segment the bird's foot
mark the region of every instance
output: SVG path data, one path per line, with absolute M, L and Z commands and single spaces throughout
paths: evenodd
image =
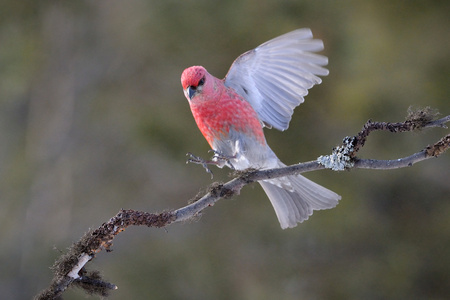
M 213 160 L 217 162 L 222 161 L 226 163 L 232 170 L 235 170 L 234 166 L 232 165 L 231 160 L 232 159 L 236 158 L 236 156 L 229 156 L 225 155 L 219 151 L 217 150 L 211 149 L 207 152 L 212 152 L 214 153 L 213 158 Z
M 208 166 L 209 164 L 217 165 L 219 164 L 215 161 L 209 161 L 195 155 L 189 152 L 185 155 L 189 157 L 186 162 L 186 164 L 191 163 L 199 164 L 203 166 L 207 173 L 211 174 L 211 179 L 213 179 L 213 173 L 211 170 Z

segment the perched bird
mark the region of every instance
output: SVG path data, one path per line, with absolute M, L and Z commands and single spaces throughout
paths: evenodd
M 211 75 L 201 66 L 193 66 L 184 70 L 181 77 L 182 86 L 197 125 L 211 147 L 215 154 L 211 162 L 220 167 L 226 166 L 239 170 L 244 170 L 248 168 L 261 169 L 277 168 L 285 166 L 267 144 L 262 127 L 274 128 L 283 131 L 288 128 L 294 108 L 301 104 L 312 86 L 321 83 L 319 76 L 327 76 L 328 70 L 323 67 L 329 62 L 326 57 L 311 52 L 324 50 L 322 40 L 313 39 L 310 29 L 298 29 L 273 39 L 241 55 L 234 61 L 225 78 L 221 80 Z M 259 181 L 272 204 L 282 228 L 292 228 L 312 215 L 313 210 L 329 209 L 336 206 L 341 197 L 335 193 L 299 175 Z M 203 163 L 198 157 L 192 156 L 194 162 Z

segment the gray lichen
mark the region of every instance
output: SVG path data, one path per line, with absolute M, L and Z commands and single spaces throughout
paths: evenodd
M 342 171 L 349 168 L 352 168 L 354 165 L 353 155 L 354 151 L 355 137 L 345 137 L 343 141 L 343 145 L 338 147 L 334 148 L 331 155 L 323 155 L 317 158 L 318 163 L 324 166 L 329 169 L 336 171 Z

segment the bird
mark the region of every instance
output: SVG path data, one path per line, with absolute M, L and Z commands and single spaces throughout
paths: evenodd
M 281 131 L 288 129 L 294 109 L 301 104 L 311 87 L 322 82 L 320 76 L 326 76 L 329 72 L 325 67 L 328 63 L 328 57 L 315 53 L 324 49 L 322 40 L 314 39 L 310 29 L 302 28 L 287 33 L 272 39 L 241 55 L 234 61 L 224 79 L 219 79 L 211 75 L 203 66 L 191 66 L 183 71 L 181 77 L 182 88 L 196 123 L 214 153 L 212 160 L 206 161 L 192 154 L 190 161 L 203 164 L 208 171 L 206 164 L 214 164 L 221 168 L 226 166 L 236 170 L 281 168 L 285 166 L 268 145 L 262 128 L 274 128 Z M 341 198 L 338 194 L 300 175 L 292 175 L 283 177 L 258 181 L 270 200 L 282 229 L 291 228 L 308 219 L 315 210 L 323 210 L 335 207 Z

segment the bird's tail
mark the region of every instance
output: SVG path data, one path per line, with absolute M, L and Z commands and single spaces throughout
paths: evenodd
M 307 220 L 314 210 L 330 209 L 336 206 L 342 197 L 332 191 L 300 175 L 294 175 L 275 179 L 260 181 L 259 182 L 272 203 L 282 229 L 295 227 L 299 223 Z M 283 163 L 279 162 L 279 167 L 285 167 Z

